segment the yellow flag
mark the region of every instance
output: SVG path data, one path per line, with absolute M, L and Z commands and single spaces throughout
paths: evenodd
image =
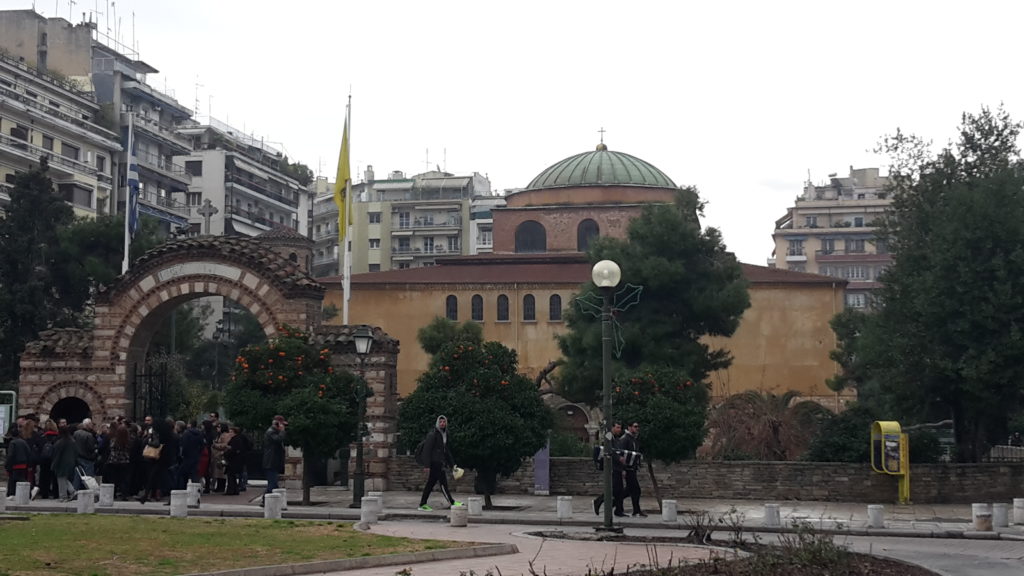
M 338 208 L 339 214 L 338 224 L 339 226 L 339 245 L 343 248 L 348 223 L 350 222 L 351 215 L 347 213 L 346 195 L 350 178 L 349 143 L 349 121 L 347 116 L 346 118 L 338 164 L 336 179 L 334 190 L 334 200 Z

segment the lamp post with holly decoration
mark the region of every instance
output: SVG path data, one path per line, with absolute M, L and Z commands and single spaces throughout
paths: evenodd
M 605 425 L 604 443 L 604 515 L 603 530 L 614 531 L 612 511 L 614 503 L 612 485 L 613 464 L 612 460 L 614 456 L 613 449 L 611 387 L 611 371 L 610 367 L 612 340 L 612 303 L 615 290 L 621 279 L 621 271 L 619 266 L 611 260 L 602 260 L 594 265 L 592 271 L 592 280 L 601 292 L 602 296 L 601 318 L 602 324 L 602 383 L 603 409 Z
M 358 408 L 358 423 L 356 461 L 354 473 L 353 488 L 353 501 L 351 507 L 356 508 L 361 507 L 361 501 L 364 494 L 365 484 L 364 457 L 364 438 L 366 434 L 366 407 L 367 385 L 365 378 L 365 363 L 374 339 L 372 329 L 366 325 L 360 325 L 354 331 L 352 335 L 356 353 L 359 361 L 360 370 L 359 379 L 355 388 L 357 396 Z

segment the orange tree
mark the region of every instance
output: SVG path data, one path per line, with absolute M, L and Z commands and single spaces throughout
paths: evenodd
M 653 471 L 652 461 L 657 460 L 667 463 L 678 462 L 692 457 L 705 438 L 705 419 L 709 401 L 709 384 L 695 383 L 680 370 L 668 367 L 638 369 L 618 376 L 613 381 L 612 395 L 613 419 L 622 423 L 624 427 L 633 422 L 640 423 L 639 445 L 657 496 L 660 503 L 660 495 Z
M 329 350 L 318 350 L 308 343 L 308 335 L 289 326 L 280 326 L 278 337 L 265 344 L 245 347 L 237 357 L 225 400 L 227 411 L 232 421 L 255 433 L 262 433 L 277 413 L 288 419 L 287 444 L 302 449 L 305 459 L 321 461 L 330 458 L 356 438 L 358 424 L 356 376 L 346 371 L 335 371 L 330 365 Z M 309 503 L 309 478 L 303 474 L 303 503 Z
M 517 372 L 518 364 L 517 353 L 498 342 L 477 343 L 466 339 L 444 344 L 432 358 L 429 368 L 419 377 L 417 388 L 402 403 L 399 415 L 400 444 L 411 451 L 434 426 L 437 416 L 443 414 L 448 417 L 449 442 L 454 459 L 459 466 L 477 471 L 476 491 L 485 495 L 485 506 L 490 507 L 499 474 L 506 477 L 518 470 L 524 460 L 532 456 L 545 445 L 552 422 L 551 413 L 540 398 L 535 382 Z

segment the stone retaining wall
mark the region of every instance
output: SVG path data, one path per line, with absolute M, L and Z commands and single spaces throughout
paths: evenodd
M 659 463 L 653 465 L 662 497 L 871 502 L 894 502 L 897 496 L 897 478 L 873 472 L 868 464 L 784 462 L 715 462 L 691 461 L 667 467 Z M 1024 497 L 1024 463 L 987 464 L 920 464 L 912 466 L 911 497 L 915 504 L 992 502 Z M 587 458 L 551 458 L 550 494 L 597 495 L 602 490 L 602 478 Z M 391 490 L 421 490 L 427 474 L 407 456 L 397 456 L 391 460 L 389 471 Z M 528 462 L 516 475 L 499 483 L 499 493 L 533 493 L 533 462 Z M 472 471 L 453 490 L 462 493 L 473 492 Z M 642 470 L 639 478 L 644 494 L 654 494 L 646 469 Z

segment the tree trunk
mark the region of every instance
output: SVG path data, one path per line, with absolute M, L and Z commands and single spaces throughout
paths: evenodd
M 494 493 L 496 489 L 497 477 L 497 473 L 483 470 L 478 470 L 474 483 L 474 491 L 484 496 L 484 509 L 492 509 L 493 506 L 491 497 Z
M 302 500 L 302 506 L 308 506 L 311 504 L 310 496 L 311 488 L 309 481 L 309 468 L 304 462 L 302 477 L 302 489 L 303 493 Z
M 659 513 L 662 512 L 662 498 L 660 493 L 660 489 L 655 476 L 653 469 L 653 464 L 651 460 L 647 460 L 647 468 L 652 485 L 655 497 L 658 503 Z

